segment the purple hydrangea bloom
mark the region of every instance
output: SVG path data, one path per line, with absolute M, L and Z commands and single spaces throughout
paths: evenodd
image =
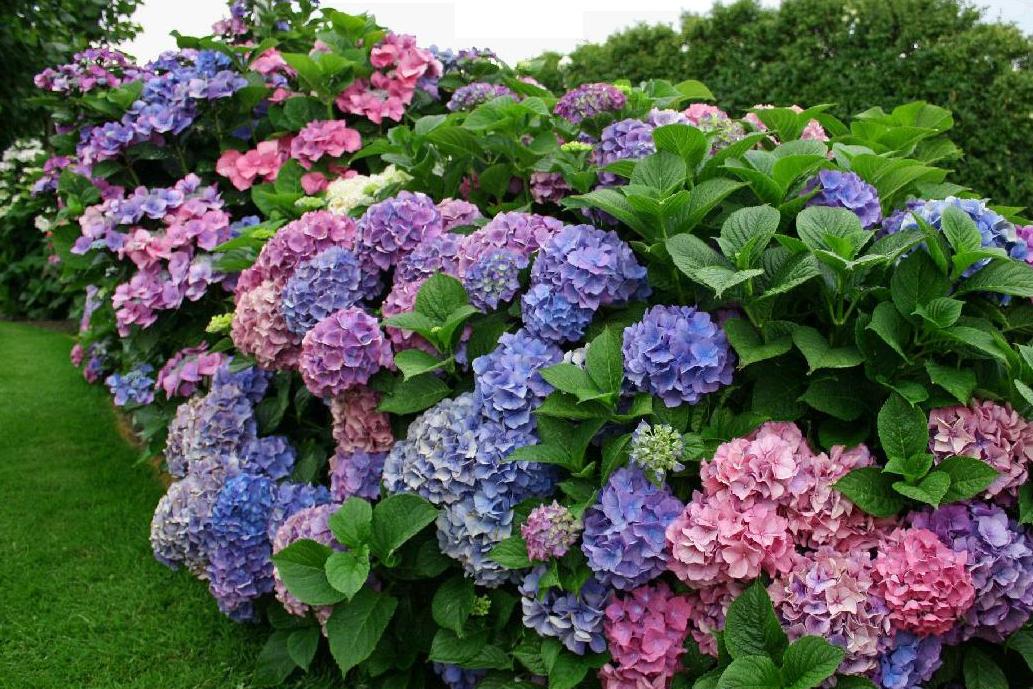
M 648 310 L 641 321 L 625 329 L 622 348 L 628 380 L 638 389 L 661 397 L 669 408 L 685 403 L 695 404 L 706 394 L 731 383 L 735 359 L 723 331 L 707 313 L 690 306 L 671 306 L 657 305 Z
M 331 247 L 298 266 L 287 282 L 282 292 L 281 307 L 288 328 L 293 332 L 303 335 L 320 321 L 336 311 L 355 305 L 364 299 L 376 296 L 382 287 L 378 271 L 374 268 L 363 268 L 355 254 L 341 247 Z
M 266 533 L 269 540 L 273 539 L 277 531 L 288 518 L 300 510 L 331 503 L 331 496 L 329 490 L 324 486 L 286 481 L 275 484 L 275 496 L 273 505 L 269 513 Z
M 276 499 L 275 483 L 268 478 L 242 474 L 229 479 L 219 492 L 212 510 L 210 533 L 211 544 L 207 571 L 210 591 L 215 598 L 221 611 L 238 621 L 247 621 L 255 618 L 253 601 L 273 589 L 271 545 L 267 532 L 269 521 Z
M 497 215 L 488 223 L 463 239 L 459 252 L 459 271 L 464 272 L 485 255 L 501 249 L 510 250 L 528 259 L 553 236 L 565 227 L 562 222 L 549 216 L 519 212 L 505 212 Z
M 593 317 L 595 311 L 572 302 L 549 286 L 544 284 L 534 284 L 524 295 L 521 302 L 524 327 L 531 335 L 559 344 L 580 340 Z
M 355 306 L 335 312 L 321 321 L 306 334 L 303 340 L 299 360 L 299 370 L 308 389 L 318 397 L 329 397 L 366 383 L 380 368 L 392 365 L 392 349 L 380 328 L 378 320 Z
M 587 649 L 594 653 L 601 653 L 607 648 L 603 630 L 605 609 L 610 591 L 594 578 L 587 579 L 577 594 L 565 592 L 553 588 L 541 595 L 539 583 L 547 568 L 539 566 L 529 572 L 519 587 L 524 625 L 545 637 L 554 637 L 560 640 L 569 651 L 583 656 Z
M 228 360 L 217 370 L 211 381 L 212 389 L 228 386 L 234 386 L 248 399 L 253 403 L 259 402 L 265 395 L 272 376 L 271 372 L 259 368 L 255 366 L 251 366 L 235 371 L 231 370 L 231 365 L 232 360 Z
M 150 542 L 154 556 L 159 562 L 173 569 L 184 566 L 197 576 L 203 574 L 207 561 L 207 531 L 213 506 L 222 484 L 216 475 L 210 472 L 197 472 L 172 483 L 156 507 L 150 526 Z
M 479 514 L 471 496 L 459 502 L 443 507 L 436 520 L 438 544 L 441 552 L 459 562 L 468 576 L 481 586 L 496 587 L 514 579 L 514 572 L 504 568 L 489 557 L 492 550 L 497 544 L 512 534 L 512 512 L 505 513 L 501 518 Z
M 113 397 L 114 405 L 121 407 L 132 405 L 148 405 L 154 400 L 154 379 L 151 375 L 154 370 L 150 364 L 142 364 L 135 367 L 125 374 L 113 373 L 104 380 Z
M 474 82 L 461 87 L 455 91 L 445 107 L 452 112 L 472 110 L 477 106 L 500 96 L 515 96 L 514 92 L 504 85 L 481 82 Z
M 908 631 L 898 631 L 892 641 L 892 646 L 881 656 L 878 683 L 885 689 L 920 689 L 932 676 L 942 663 L 941 656 L 942 640 L 936 636 L 918 637 Z
M 968 553 L 967 569 L 972 577 L 976 595 L 974 603 L 944 639 L 953 645 L 976 637 L 998 644 L 1026 623 L 1033 612 L 1033 537 L 1001 508 L 993 504 L 973 502 L 968 504 L 953 504 L 913 515 L 913 526 L 931 530 L 954 551 Z
M 173 476 L 182 477 L 199 462 L 209 461 L 213 458 L 241 455 L 247 444 L 257 437 L 257 426 L 252 403 L 235 386 L 215 387 L 205 397 L 195 398 L 177 408 L 177 413 L 169 427 L 165 456 L 169 471 Z
M 600 230 L 590 225 L 573 225 L 566 227 L 547 242 L 541 249 L 532 269 L 531 278 L 532 285 L 546 285 L 565 297 L 569 302 L 593 311 L 605 305 L 622 306 L 633 298 L 643 298 L 649 295 L 649 288 L 646 282 L 646 269 L 638 263 L 631 249 L 615 232 Z
M 450 232 L 453 228 L 472 225 L 484 218 L 479 209 L 475 204 L 459 199 L 447 198 L 438 203 L 437 207 L 442 216 L 443 228 L 445 232 Z
M 409 254 L 402 258 L 396 268 L 394 277 L 395 283 L 415 283 L 438 272 L 443 272 L 450 275 L 457 275 L 458 255 L 463 236 L 446 232 L 421 243 Z
M 287 478 L 293 469 L 296 458 L 295 450 L 286 437 L 277 435 L 251 439 L 245 446 L 243 450 L 245 468 L 250 473 L 265 475 L 274 479 L 280 479 Z
M 654 128 L 674 124 L 683 124 L 690 125 L 691 121 L 683 112 L 671 109 L 661 109 L 653 108 L 648 114 L 645 121 Z
M 562 174 L 558 172 L 549 172 L 537 171 L 530 174 L 529 183 L 531 195 L 535 202 L 541 204 L 556 203 L 574 191 L 566 181 Z
M 474 670 L 462 668 L 457 665 L 434 662 L 433 667 L 435 672 L 448 687 L 450 689 L 475 689 L 480 681 L 486 674 L 487 670 Z
M 369 500 L 376 500 L 380 495 L 380 485 L 387 452 L 368 452 L 360 450 L 347 453 L 338 450 L 330 460 L 330 492 L 334 501 L 343 502 L 349 498 L 355 496 Z
M 509 462 L 506 458 L 517 448 L 535 444 L 538 440 L 535 435 L 522 430 L 509 429 L 494 421 L 483 420 L 475 434 L 475 441 L 478 452 L 474 459 L 473 474 L 475 481 L 472 500 L 479 514 L 491 516 L 500 520 L 509 519 L 507 515 L 517 503 L 526 498 L 542 496 L 552 491 L 557 475 L 550 465 L 524 461 Z
M 585 119 L 594 117 L 602 113 L 618 111 L 623 108 L 626 102 L 626 96 L 621 90 L 611 84 L 601 83 L 589 83 L 567 91 L 557 102 L 554 108 L 554 113 L 574 124 L 578 124 Z
M 486 312 L 498 308 L 499 304 L 511 300 L 520 287 L 519 272 L 528 266 L 528 259 L 514 252 L 507 250 L 498 250 L 483 256 L 466 271 L 463 282 L 472 305 L 482 311 Z
M 558 347 L 521 331 L 516 333 L 506 333 L 502 335 L 495 350 L 474 360 L 472 366 L 475 376 L 475 391 L 483 417 L 497 422 L 506 428 L 528 432 L 532 431 L 535 425 L 532 412 L 553 389 L 538 373 L 539 369 L 555 364 L 562 359 L 562 353 Z
M 592 162 L 600 168 L 619 160 L 637 160 L 656 152 L 655 142 L 652 135 L 653 126 L 637 119 L 625 119 L 612 124 L 603 129 L 601 137 L 592 152 Z M 600 184 L 610 186 L 618 184 L 622 179 L 615 174 L 605 171 L 599 171 Z
M 360 253 L 380 269 L 385 270 L 396 264 L 407 254 L 412 251 L 422 242 L 441 234 L 443 230 L 441 214 L 431 199 L 426 194 L 403 191 L 396 196 L 370 206 L 357 224 Z
M 867 229 L 879 223 L 882 217 L 879 197 L 876 189 L 855 173 L 832 170 L 822 170 L 806 185 L 805 194 L 818 189 L 816 194 L 807 201 L 807 206 L 818 206 L 842 208 L 852 211 L 861 221 L 862 227 Z
M 630 590 L 647 582 L 665 571 L 667 559 L 665 534 L 666 528 L 681 512 L 684 505 L 665 487 L 656 487 L 638 467 L 625 467 L 613 473 L 599 495 L 598 502 L 585 513 L 582 548 L 590 567 L 602 583 L 621 590 Z
M 521 534 L 526 544 L 528 556 L 531 560 L 544 561 L 554 557 L 559 558 L 566 554 L 569 548 L 577 542 L 581 529 L 580 523 L 567 508 L 554 501 L 550 504 L 541 505 L 532 510 L 521 527 Z
M 880 235 L 892 234 L 899 232 L 904 221 L 910 218 L 912 211 L 922 206 L 923 202 L 919 200 L 912 199 L 907 201 L 904 208 L 895 211 L 883 219 L 881 224 L 880 231 Z

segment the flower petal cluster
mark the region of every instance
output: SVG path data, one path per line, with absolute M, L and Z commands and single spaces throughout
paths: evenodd
M 874 679 L 885 689 L 920 689 L 929 681 L 942 664 L 941 654 L 942 640 L 937 636 L 917 636 L 907 631 L 900 631 L 895 634 L 880 659 L 880 663 Z
M 303 336 L 293 332 L 289 329 L 281 308 L 280 293 L 281 289 L 273 280 L 267 280 L 238 296 L 235 313 L 231 329 L 231 337 L 236 348 L 243 353 L 252 356 L 259 366 L 270 369 L 288 369 L 297 366 Z
M 357 224 L 360 253 L 379 269 L 385 270 L 395 265 L 422 242 L 433 238 L 443 232 L 441 215 L 433 201 L 423 193 L 402 191 L 398 195 L 370 206 Z
M 331 247 L 318 254 L 313 258 L 298 265 L 284 287 L 281 298 L 283 315 L 289 329 L 296 334 L 303 335 L 318 323 L 336 311 L 353 306 L 365 299 L 374 297 L 381 289 L 378 270 L 365 269 L 352 251 L 339 247 Z
M 429 50 L 419 48 L 413 36 L 389 33 L 371 49 L 370 62 L 374 70 L 368 79 L 360 78 L 353 81 L 336 99 L 336 105 L 343 112 L 362 116 L 379 125 L 385 118 L 397 121 L 401 120 L 406 106 L 411 103 L 417 88 L 436 81 L 442 75 L 442 65 Z
M 662 483 L 667 474 L 683 470 L 684 466 L 681 462 L 684 457 L 685 448 L 684 441 L 680 433 L 668 424 L 659 424 L 651 425 L 645 421 L 641 421 L 633 433 L 630 445 L 629 458 L 632 463 L 640 468 L 657 484 Z
M 715 632 L 723 630 L 726 614 L 732 601 L 742 593 L 744 587 L 739 581 L 729 581 L 724 583 L 696 588 L 685 594 L 691 606 L 690 621 L 690 633 L 702 653 L 715 657 L 719 656 Z
M 363 451 L 372 453 L 385 452 L 391 449 L 394 440 L 388 415 L 377 410 L 380 400 L 379 393 L 359 385 L 333 398 L 330 403 L 332 422 L 332 433 L 338 451 L 348 454 L 355 451 Z
M 276 139 L 259 142 L 255 148 L 243 152 L 233 149 L 227 149 L 220 156 L 216 163 L 216 173 L 227 178 L 237 190 L 242 191 L 249 189 L 256 183 L 275 181 L 281 168 L 291 156 L 292 139 L 289 135 Z
M 506 212 L 497 214 L 485 225 L 464 238 L 458 252 L 459 274 L 464 274 L 470 267 L 484 256 L 499 250 L 508 250 L 528 259 L 564 227 L 562 222 L 552 217 L 522 212 Z
M 598 502 L 587 510 L 584 517 L 584 529 L 582 548 L 590 567 L 601 582 L 616 589 L 628 590 L 644 584 L 663 572 L 667 563 L 665 530 L 681 513 L 683 505 L 666 487 L 659 487 L 650 482 L 641 469 L 633 466 L 619 469 L 613 473 L 599 494 Z
M 368 500 L 376 500 L 380 495 L 380 485 L 387 453 L 358 451 L 347 453 L 338 450 L 330 459 L 330 493 L 335 502 L 342 503 L 350 497 L 358 497 Z
M 521 314 L 525 330 L 530 334 L 541 339 L 559 344 L 578 341 L 582 338 L 594 315 L 594 310 L 570 301 L 547 284 L 534 284 L 524 294 L 521 300 Z
M 501 96 L 515 96 L 515 92 L 503 85 L 484 82 L 474 82 L 457 88 L 446 105 L 451 112 L 472 110 L 479 105 Z
M 361 134 L 356 130 L 351 128 L 342 120 L 318 120 L 307 123 L 293 138 L 290 143 L 290 155 L 306 169 L 311 169 L 313 165 L 324 157 L 338 158 L 344 154 L 358 151 L 362 146 Z
M 373 175 L 347 174 L 328 183 L 325 189 L 327 209 L 335 214 L 346 215 L 356 208 L 368 206 L 376 202 L 384 190 L 395 185 L 399 185 L 409 180 L 411 176 L 392 165 L 390 165 L 381 172 Z
M 691 306 L 672 306 L 656 305 L 649 309 L 640 322 L 625 329 L 622 348 L 628 380 L 638 389 L 658 395 L 669 408 L 685 403 L 696 404 L 704 395 L 731 383 L 735 359 L 723 330 L 711 319 L 710 315 Z
M 174 354 L 157 373 L 156 386 L 164 391 L 166 397 L 170 399 L 177 396 L 186 397 L 193 395 L 204 378 L 214 376 L 227 360 L 226 355 L 207 351 L 207 342 L 198 346 L 184 348 Z
M 656 152 L 656 145 L 652 135 L 653 126 L 640 120 L 629 118 L 611 124 L 604 128 L 599 141 L 595 146 L 592 153 L 592 163 L 601 168 L 619 160 L 637 160 Z M 622 179 L 614 173 L 600 170 L 599 179 L 602 184 L 610 186 L 617 184 Z
M 459 199 L 446 198 L 436 205 L 442 217 L 444 231 L 448 232 L 457 227 L 472 225 L 484 218 L 479 209 L 475 204 Z
M 627 100 L 623 91 L 613 85 L 604 83 L 589 83 L 577 87 L 566 92 L 556 103 L 553 112 L 561 117 L 574 124 L 579 124 L 582 120 L 592 118 L 602 113 L 619 111 L 623 108 Z
M 324 504 L 299 510 L 287 518 L 277 530 L 272 542 L 272 554 L 274 555 L 296 541 L 304 539 L 312 540 L 327 546 L 334 546 L 334 538 L 328 524 L 329 517 L 338 509 L 336 505 Z M 322 623 L 326 621 L 332 611 L 332 607 L 328 606 L 312 608 L 299 600 L 289 592 L 274 564 L 273 572 L 275 596 L 289 614 L 304 617 L 311 609 Z
M 536 631 L 539 635 L 559 639 L 568 650 L 582 656 L 588 651 L 601 654 L 606 648 L 606 641 L 603 635 L 604 609 L 610 592 L 594 578 L 587 579 L 577 593 L 562 592 L 554 588 L 540 592 L 540 581 L 547 571 L 545 566 L 537 566 L 526 575 L 519 587 L 521 598 L 522 618 L 525 626 Z
M 433 667 L 435 672 L 449 689 L 475 689 L 482 678 L 487 674 L 487 670 L 474 670 L 463 668 L 457 665 L 434 662 Z
M 506 333 L 501 336 L 497 347 L 493 352 L 475 359 L 472 364 L 477 402 L 484 417 L 497 422 L 505 428 L 527 432 L 533 431 L 536 422 L 531 413 L 553 389 L 540 375 L 539 370 L 559 362 L 563 354 L 556 346 L 522 332 Z
M 807 185 L 805 193 L 818 190 L 807 202 L 807 206 L 818 206 L 843 208 L 856 214 L 860 220 L 863 228 L 868 229 L 880 223 L 882 219 L 881 205 L 877 190 L 855 173 L 846 171 L 822 170 Z
M 316 397 L 331 397 L 359 385 L 365 385 L 371 376 L 383 367 L 393 366 L 393 356 L 391 347 L 380 328 L 378 320 L 355 306 L 335 312 L 319 322 L 304 336 L 298 361 L 298 368 L 307 387 Z
M 114 404 L 119 407 L 151 404 L 154 399 L 154 380 L 151 376 L 154 368 L 148 364 L 142 364 L 133 368 L 125 374 L 113 373 L 104 380 L 113 398 Z
M 573 188 L 569 186 L 561 173 L 536 171 L 531 173 L 529 180 L 529 186 L 532 197 L 536 203 L 543 204 L 553 203 L 558 204 L 561 199 L 573 193 Z
M 526 544 L 529 560 L 544 561 L 554 557 L 559 558 L 566 554 L 569 548 L 577 542 L 582 528 L 580 523 L 568 509 L 554 500 L 551 504 L 543 504 L 532 510 L 521 527 L 521 535 Z
M 476 308 L 485 312 L 497 309 L 500 304 L 510 301 L 520 288 L 520 271 L 527 267 L 528 262 L 526 258 L 514 252 L 503 249 L 484 255 L 467 270 L 463 280 L 470 302 Z

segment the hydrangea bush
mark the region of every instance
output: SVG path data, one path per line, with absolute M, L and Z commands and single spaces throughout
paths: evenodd
M 229 618 L 273 625 L 257 679 L 275 686 L 296 670 L 333 661 L 349 686 L 603 689 L 1028 687 L 1033 679 L 1033 488 L 1028 479 L 1033 453 L 1033 268 L 1021 209 L 1005 208 L 949 181 L 951 114 L 925 102 L 867 111 L 844 123 L 818 108 L 758 106 L 745 113 L 724 112 L 701 82 L 585 85 L 557 96 L 480 50 L 443 51 L 382 29 L 369 19 L 295 3 L 236 3 L 215 37 L 181 40 L 181 51 L 140 67 L 105 52 L 45 74 L 41 84 L 68 96 L 60 121 L 67 146 L 40 179 L 63 199 L 54 230 L 68 272 L 88 288 L 75 360 L 130 411 L 174 478 L 151 523 L 156 559 L 197 575 Z

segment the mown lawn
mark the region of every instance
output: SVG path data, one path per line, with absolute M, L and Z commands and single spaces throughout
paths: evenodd
M 88 386 L 68 361 L 71 338 L 22 324 L 0 323 L 0 686 L 15 689 L 129 688 L 154 689 L 251 687 L 251 668 L 264 640 L 264 629 L 233 624 L 220 615 L 204 586 L 184 572 L 173 572 L 153 561 L 148 541 L 149 518 L 163 490 L 150 466 L 136 463 L 138 453 L 117 434 L 115 416 L 101 386 Z

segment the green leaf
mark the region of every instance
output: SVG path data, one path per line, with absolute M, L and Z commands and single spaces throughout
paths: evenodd
M 729 653 L 736 659 L 751 656 L 769 656 L 779 660 L 788 642 L 787 637 L 780 625 L 767 592 L 759 581 L 755 581 L 730 604 L 726 617 L 724 639 Z
M 469 303 L 466 292 L 461 282 L 454 277 L 441 273 L 436 273 L 426 280 L 420 288 L 415 301 L 414 310 L 422 314 L 438 324 L 444 324 L 453 312 Z
M 987 356 L 998 360 L 1006 365 L 1012 352 L 997 330 L 991 328 L 979 328 L 967 326 L 953 326 L 942 331 L 942 334 L 951 339 L 961 343 Z
M 367 546 L 357 550 L 334 551 L 326 561 L 325 568 L 327 579 L 330 585 L 345 595 L 346 599 L 350 599 L 361 589 L 368 579 L 370 568 L 369 556 Z
M 838 675 L 836 678 L 836 689 L 879 689 L 870 679 L 865 677 L 856 675 Z
M 909 361 L 905 348 L 911 336 L 911 328 L 907 321 L 901 316 L 894 305 L 890 302 L 880 302 L 873 311 L 871 320 L 865 328 L 874 332 L 904 360 Z
M 852 471 L 835 483 L 834 487 L 865 512 L 877 517 L 890 517 L 895 515 L 904 507 L 905 502 L 893 488 L 893 479 L 890 475 L 884 474 L 879 467 L 864 467 Z
M 716 684 L 717 689 L 780 689 L 782 685 L 781 673 L 771 658 L 761 655 L 753 655 L 734 659 L 722 672 Z
M 945 503 L 955 502 L 972 498 L 986 490 L 998 476 L 998 472 L 985 462 L 971 457 L 961 456 L 951 456 L 942 461 L 937 467 L 937 471 L 947 474 L 950 478 L 950 486 L 941 501 Z
M 255 686 L 264 687 L 280 686 L 284 681 L 298 665 L 291 656 L 288 644 L 292 632 L 288 630 L 276 630 L 270 635 L 258 656 L 254 673 Z
M 451 391 L 448 385 L 431 373 L 426 373 L 402 381 L 396 384 L 380 403 L 378 409 L 382 411 L 401 415 L 419 412 L 430 407 L 448 395 Z
M 1020 486 L 1018 499 L 1019 505 L 1019 522 L 1023 524 L 1029 524 L 1033 523 L 1033 483 L 1029 481 Z
M 899 312 L 903 314 L 913 314 L 917 306 L 927 304 L 933 300 L 947 295 L 950 289 L 950 283 L 945 275 L 938 268 L 926 252 L 916 250 L 901 261 L 894 272 L 890 283 L 891 297 Z
M 462 636 L 463 627 L 473 610 L 476 600 L 476 594 L 473 582 L 463 576 L 457 576 L 448 580 L 439 586 L 432 600 L 432 615 L 435 622 L 441 627 L 454 631 L 458 636 Z
M 392 495 L 379 502 L 373 510 L 371 545 L 372 551 L 383 561 L 388 562 L 396 550 L 425 527 L 434 521 L 438 512 L 428 501 L 421 497 L 413 494 L 400 493 Z
M 302 539 L 290 545 L 272 556 L 276 568 L 288 591 L 303 603 L 316 606 L 331 605 L 344 599 L 344 595 L 329 584 L 325 571 L 325 563 L 333 551 L 328 547 L 312 540 Z
M 909 484 L 901 481 L 893 482 L 893 488 L 899 493 L 920 502 L 936 507 L 940 505 L 950 485 L 950 477 L 945 472 L 933 471 L 916 484 Z
M 819 249 L 827 250 L 844 259 L 852 259 L 871 235 L 862 229 L 859 217 L 848 209 L 819 206 L 811 206 L 800 212 L 796 219 L 797 235 L 811 251 Z
M 977 226 L 970 216 L 959 208 L 952 206 L 947 206 L 943 211 L 941 217 L 941 231 L 956 254 L 961 254 L 980 249 L 982 245 L 982 239 Z
M 426 337 L 430 336 L 438 325 L 428 317 L 423 314 L 413 311 L 396 314 L 384 319 L 384 324 L 390 326 L 412 331 L 420 334 Z
M 573 364 L 563 362 L 558 364 L 540 369 L 539 372 L 544 380 L 558 390 L 577 396 L 581 398 L 586 391 L 593 395 L 598 392 L 598 388 L 584 369 Z
M 346 675 L 350 670 L 369 658 L 387 627 L 397 607 L 397 600 L 388 594 L 379 592 L 367 587 L 362 589 L 348 602 L 337 605 L 326 624 L 326 632 L 331 652 L 341 671 L 342 675 Z
M 1006 641 L 1006 649 L 1019 653 L 1024 659 L 1030 670 L 1033 670 L 1033 631 L 1026 629 L 1022 629 L 1012 634 Z
M 615 328 L 606 328 L 589 343 L 586 354 L 585 367 L 589 375 L 599 389 L 611 392 L 619 392 L 624 379 L 624 374 L 622 350 L 622 338 L 617 333 Z
M 849 368 L 863 363 L 863 355 L 853 345 L 837 348 L 831 347 L 822 334 L 813 327 L 798 327 L 793 332 L 792 338 L 794 343 L 804 356 L 809 366 L 809 373 L 826 368 Z
M 367 544 L 371 536 L 372 508 L 369 502 L 361 498 L 354 496 L 346 500 L 343 504 L 328 520 L 329 527 L 337 540 L 348 548 L 358 549 Z
M 460 637 L 449 629 L 439 629 L 432 640 L 429 658 L 433 661 L 453 664 L 472 669 L 494 669 L 507 670 L 512 668 L 512 662 L 508 654 L 498 647 L 487 644 L 487 635 L 482 633 Z
M 515 535 L 507 538 L 495 545 L 489 554 L 489 558 L 507 569 L 523 569 L 532 566 L 527 553 L 526 544 L 521 536 Z
M 799 399 L 813 408 L 843 421 L 853 421 L 857 419 L 866 411 L 867 407 L 863 399 L 858 396 L 856 389 L 834 376 L 813 379 Z
M 1009 689 L 1008 681 L 1002 670 L 988 655 L 978 648 L 969 646 L 966 650 L 963 665 L 963 672 L 966 689 Z
M 926 452 L 905 457 L 896 456 L 889 459 L 883 470 L 885 472 L 900 475 L 910 482 L 916 481 L 926 475 L 932 466 L 934 457 Z
M 667 240 L 666 245 L 667 250 L 676 267 L 689 277 L 702 284 L 706 284 L 702 279 L 700 271 L 713 267 L 722 268 L 728 272 L 733 272 L 728 261 L 703 240 L 693 235 L 687 234 L 681 234 Z
M 449 360 L 435 357 L 419 349 L 412 348 L 397 352 L 394 357 L 394 363 L 403 374 L 405 380 L 427 372 L 433 371 L 447 364 Z
M 728 340 L 735 350 L 739 360 L 738 367 L 743 368 L 751 364 L 780 356 L 788 352 L 792 347 L 792 338 L 788 335 L 781 336 L 766 343 L 761 340 L 760 336 L 747 319 L 733 318 L 726 321 L 723 327 Z
M 563 201 L 564 206 L 571 208 L 597 208 L 611 215 L 646 239 L 652 241 L 659 239 L 656 227 L 638 216 L 621 191 L 610 188 L 600 188 L 585 194 L 567 197 Z
M 673 124 L 657 127 L 652 133 L 658 151 L 665 151 L 680 156 L 690 171 L 695 169 L 702 160 L 709 146 L 703 133 L 697 128 L 683 124 Z
M 674 89 L 687 100 L 715 100 L 713 93 L 701 82 L 697 80 L 685 80 L 674 85 Z
M 808 635 L 800 638 L 789 645 L 783 657 L 782 675 L 784 689 L 812 689 L 822 684 L 824 680 L 832 676 L 844 658 L 844 651 L 821 637 Z
M 303 670 L 307 672 L 317 650 L 321 636 L 319 626 L 309 626 L 292 631 L 287 640 L 287 648 L 291 659 Z
M 1024 262 L 1009 259 L 993 261 L 980 269 L 970 277 L 959 285 L 956 291 L 958 295 L 974 292 L 990 292 L 1022 297 L 1033 297 L 1033 267 Z
M 602 462 L 600 470 L 602 480 L 605 482 L 614 471 L 625 461 L 632 436 L 629 432 L 625 434 L 607 439 L 603 444 L 602 451 Z
M 631 179 L 631 184 L 642 185 L 657 190 L 663 197 L 681 188 L 685 181 L 687 173 L 686 163 L 678 155 L 665 151 L 658 152 L 641 159 L 636 162 Z
M 548 673 L 549 681 L 549 689 L 572 689 L 580 684 L 592 667 L 592 657 L 575 655 L 565 649 L 554 639 L 545 639 L 542 644 L 542 658 Z
M 878 413 L 878 432 L 885 454 L 890 458 L 908 458 L 914 455 L 925 453 L 929 442 L 928 421 L 924 412 L 910 404 L 897 394 L 892 394 L 884 404 Z
M 761 298 L 767 299 L 786 293 L 821 274 L 817 261 L 814 256 L 804 251 L 795 255 L 781 247 L 776 247 L 765 252 L 763 258 L 768 285 Z
M 947 297 L 934 298 L 926 304 L 917 306 L 913 313 L 934 327 L 940 329 L 946 328 L 954 324 L 960 317 L 965 302 Z
M 741 182 L 737 182 L 724 178 L 716 178 L 704 181 L 698 184 L 691 190 L 685 222 L 681 223 L 677 229 L 678 232 L 689 232 L 694 228 L 715 208 L 727 197 L 745 185 Z
M 740 269 L 749 268 L 755 265 L 777 231 L 780 219 L 779 211 L 766 205 L 739 209 L 734 212 L 724 221 L 717 241 L 724 255 Z

